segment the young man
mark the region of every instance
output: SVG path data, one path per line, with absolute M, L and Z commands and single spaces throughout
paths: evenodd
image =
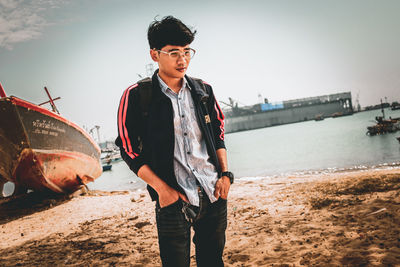
M 228 171 L 226 153 L 224 142 L 224 116 L 214 96 L 211 86 L 185 74 L 196 51 L 190 47 L 195 35 L 186 25 L 176 18 L 169 16 L 159 21 L 152 22 L 148 29 L 148 37 L 151 58 L 158 64 L 159 68 L 150 79 L 143 80 L 125 90 L 122 96 L 118 112 L 118 136 L 116 143 L 120 148 L 122 157 L 133 171 L 148 184 L 148 189 L 152 199 L 156 201 L 156 216 L 160 254 L 163 266 L 190 266 L 190 232 L 192 226 L 195 233 L 193 239 L 196 246 L 196 260 L 198 266 L 223 266 L 222 256 L 225 243 L 225 232 L 227 224 L 227 198 L 230 186 L 233 181 L 233 174 Z

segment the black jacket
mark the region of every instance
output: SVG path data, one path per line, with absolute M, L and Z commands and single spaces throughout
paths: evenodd
M 173 109 L 171 101 L 161 90 L 156 71 L 151 80 L 151 86 L 146 87 L 151 90 L 151 96 L 146 104 L 143 108 L 143 92 L 140 90 L 146 90 L 145 86 L 140 82 L 127 88 L 124 92 L 120 102 L 118 113 L 118 136 L 115 142 L 120 149 L 122 157 L 133 172 L 137 173 L 140 167 L 146 164 L 163 180 L 171 187 L 183 193 L 182 189 L 178 184 L 174 172 L 174 140 Z M 185 76 L 190 87 L 192 96 L 199 125 L 206 142 L 207 148 L 211 163 L 215 165 L 220 176 L 220 169 L 218 159 L 215 151 L 220 148 L 225 148 L 224 139 L 224 116 L 214 96 L 211 86 L 198 79 Z M 154 189 L 148 186 L 149 192 L 153 200 L 157 200 L 158 196 Z M 206 117 L 208 113 L 210 120 Z

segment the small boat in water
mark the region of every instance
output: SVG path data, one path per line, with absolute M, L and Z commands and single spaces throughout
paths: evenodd
M 393 102 L 391 106 L 391 110 L 399 110 L 400 108 L 400 103 L 396 102 Z
M 109 152 L 105 151 L 101 153 L 101 158 L 102 170 L 105 171 L 110 171 L 112 168 L 112 154 Z
M 393 118 L 389 117 L 389 119 L 385 119 L 385 114 L 384 105 L 381 98 L 381 108 L 382 116 L 376 116 L 375 118 L 376 124 L 372 126 L 368 126 L 367 128 L 367 132 L 366 134 L 370 136 L 379 135 L 388 133 L 392 133 L 397 131 L 400 130 L 400 117 L 398 118 Z
M 400 144 L 400 137 L 395 138 L 399 141 Z
M 72 193 L 88 183 L 93 181 L 101 175 L 102 169 L 100 162 L 100 148 L 89 135 L 81 128 L 58 114 L 53 101 L 45 87 L 54 111 L 52 111 L 13 96 L 7 97 L 0 83 L 0 177 L 1 188 L 5 181 L 13 182 L 16 186 L 37 191 L 50 190 L 57 193 Z
M 375 124 L 377 125 L 369 126 L 367 128 L 367 135 L 371 136 L 384 134 L 388 133 L 392 133 L 397 131 L 400 130 L 400 118 L 393 118 L 385 119 L 385 118 L 381 116 L 377 116 L 375 119 L 377 123 Z
M 323 114 L 319 114 L 315 116 L 314 120 L 316 121 L 320 121 L 324 120 L 324 118 Z
M 112 169 L 112 165 L 110 164 L 104 164 L 106 165 L 102 165 L 102 170 L 105 171 L 110 171 Z

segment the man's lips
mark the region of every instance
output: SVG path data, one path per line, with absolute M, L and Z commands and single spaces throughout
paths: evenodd
M 179 68 L 175 69 L 178 70 L 180 72 L 185 72 L 186 70 L 186 68 L 184 67 L 183 68 Z

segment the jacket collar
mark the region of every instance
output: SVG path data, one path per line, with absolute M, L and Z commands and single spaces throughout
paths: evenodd
M 173 91 L 173 90 L 169 88 L 167 84 L 163 81 L 159 75 L 157 75 L 157 76 L 161 90 L 164 94 L 167 94 L 167 92 L 169 89 L 172 93 Z M 187 84 L 186 76 L 183 80 L 183 82 L 182 86 L 180 90 L 187 89 L 191 90 L 191 89 L 188 83 Z
M 193 88 L 193 92 L 197 95 L 198 99 L 203 101 L 209 98 L 209 96 L 206 91 L 204 83 L 200 80 L 199 79 L 195 79 L 186 75 L 185 76 L 185 77 L 190 87 Z
M 152 77 L 152 98 L 157 102 L 163 99 L 168 99 L 168 97 L 162 92 L 161 88 L 157 75 L 159 70 L 157 69 L 154 73 Z
M 204 85 L 200 79 L 200 81 L 189 76 L 185 75 L 186 81 L 188 82 L 189 86 L 192 90 L 191 90 L 196 96 L 199 100 L 208 99 L 209 96 L 204 88 Z M 164 99 L 168 99 L 168 98 L 161 90 L 161 88 L 157 75 L 159 71 L 158 68 L 154 73 L 152 77 L 152 88 L 153 90 L 152 95 L 154 96 L 154 100 L 157 101 Z

